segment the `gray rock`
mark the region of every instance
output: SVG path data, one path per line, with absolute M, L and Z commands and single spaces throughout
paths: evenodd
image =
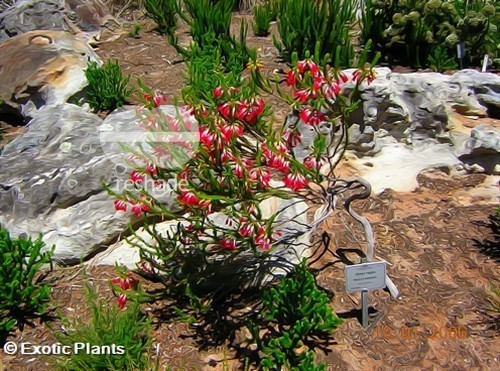
M 411 143 L 431 138 L 441 143 L 452 143 L 453 139 L 449 134 L 448 113 L 453 109 L 463 114 L 480 116 L 495 115 L 499 106 L 500 77 L 494 74 L 468 70 L 461 71 L 451 76 L 435 73 L 415 73 L 409 74 L 389 73 L 387 68 L 377 69 L 377 78 L 372 84 L 361 87 L 363 104 L 354 121 L 359 127 L 352 129 L 351 148 L 361 155 L 367 153 L 371 154 L 377 151 L 381 147 L 376 145 L 377 137 L 390 135 L 400 142 Z M 366 130 L 360 131 L 360 127 L 371 126 L 375 132 L 372 143 L 367 142 L 371 134 L 361 135 Z
M 112 198 L 103 185 L 104 181 L 114 192 L 121 192 L 125 187 L 129 187 L 128 176 L 129 170 L 122 161 L 123 155 L 108 151 L 100 135 L 104 127 L 107 131 L 110 124 L 119 122 L 121 130 L 136 130 L 137 126 L 133 119 L 135 112 L 124 109 L 109 115 L 104 123 L 98 116 L 72 104 L 43 107 L 29 124 L 27 132 L 15 139 L 4 147 L 0 157 L 0 221 L 15 236 L 24 233 L 36 237 L 40 232 L 47 245 L 55 245 L 55 259 L 64 263 L 76 263 L 108 245 L 121 234 L 127 231 L 131 218 L 129 214 L 115 211 Z M 171 188 L 162 191 L 163 201 L 167 207 L 173 205 Z
M 86 32 L 95 37 L 98 38 L 102 26 L 111 21 L 116 22 L 105 5 L 98 0 L 85 0 L 81 1 L 73 0 L 19 0 L 0 12 L 0 42 L 4 41 L 11 37 L 30 31 L 41 30 L 66 31 L 76 34 L 82 32 Z
M 6 103 L 0 106 L 0 113 L 8 109 L 18 111 L 29 117 L 34 117 L 38 108 L 47 105 L 64 103 L 81 93 L 88 84 L 84 71 L 87 67 L 88 63 L 94 61 L 101 64 L 100 59 L 86 41 L 63 31 L 33 31 L 12 38 L 0 44 L 0 98 Z
M 482 124 L 484 125 L 479 125 L 472 129 L 470 139 L 465 144 L 465 149 L 464 153 L 459 159 L 466 165 L 466 170 L 473 172 L 485 172 L 489 174 L 497 174 L 500 161 L 500 129 Z

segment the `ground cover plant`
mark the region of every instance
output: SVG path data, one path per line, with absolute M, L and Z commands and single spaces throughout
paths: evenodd
M 61 345 L 70 347 L 74 350 L 75 344 L 86 344 L 99 349 L 93 352 L 86 351 L 82 348 L 77 351 L 73 351 L 70 356 L 59 357 L 55 359 L 54 365 L 56 369 L 65 370 L 138 370 L 155 369 L 155 362 L 151 358 L 152 351 L 151 326 L 149 319 L 142 311 L 138 302 L 129 300 L 126 304 L 123 300 L 115 304 L 99 298 L 97 293 L 91 285 L 87 284 L 85 288 L 86 294 L 86 301 L 91 315 L 88 321 L 64 317 L 62 318 L 63 332 L 54 332 Z
M 85 74 L 89 84 L 86 97 L 86 102 L 96 111 L 111 111 L 119 107 L 123 106 L 133 93 L 133 88 L 128 86 L 130 77 L 123 75 L 120 67 L 117 61 L 107 60 L 102 67 L 95 62 L 90 63 L 85 71 Z
M 309 272 L 305 259 L 288 277 L 282 279 L 279 284 L 268 289 L 263 294 L 262 308 L 259 312 L 261 317 L 259 325 L 253 322 L 249 325 L 252 336 L 251 342 L 257 343 L 259 349 L 265 355 L 260 364 L 264 369 L 269 370 L 279 368 L 306 370 L 326 370 L 326 364 L 314 364 L 314 348 L 318 339 L 327 340 L 333 330 L 343 322 L 335 315 L 329 305 L 330 300 L 326 294 L 317 287 L 314 276 Z M 261 334 L 263 326 L 265 333 Z M 303 350 L 304 345 L 308 348 Z
M 0 227 L 0 341 L 17 325 L 23 325 L 28 318 L 46 313 L 50 294 L 50 285 L 41 281 L 40 269 L 51 262 L 52 250 L 42 251 L 45 245 L 40 238 L 36 240 L 18 238 L 12 239 L 6 229 Z
M 163 34 L 172 35 L 175 31 L 177 27 L 177 0 L 144 0 L 144 6 L 146 10 L 146 15 L 155 21 L 157 25 L 158 31 Z

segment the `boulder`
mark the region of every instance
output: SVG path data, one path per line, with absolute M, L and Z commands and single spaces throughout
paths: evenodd
M 4 41 L 10 38 L 30 31 L 41 30 L 66 31 L 76 34 L 83 32 L 87 33 L 89 37 L 99 39 L 102 27 L 110 23 L 117 23 L 106 6 L 98 0 L 18 0 L 0 13 L 0 42 Z
M 120 131 L 137 130 L 137 121 L 134 110 L 121 109 L 108 116 L 105 121 L 81 107 L 70 104 L 42 107 L 36 116 L 27 126 L 27 132 L 15 139 L 4 147 L 0 157 L 0 223 L 15 236 L 25 234 L 36 237 L 41 233 L 47 246 L 55 245 L 55 260 L 66 264 L 77 263 L 112 243 L 120 235 L 127 232 L 129 223 L 135 220 L 128 214 L 115 211 L 112 198 L 104 186 L 105 182 L 114 192 L 121 192 L 127 187 L 132 187 L 128 178 L 130 170 L 123 161 L 123 155 L 106 148 L 110 143 L 102 140 L 102 132 L 108 133 L 116 121 L 120 123 Z M 173 187 L 161 191 L 165 206 L 173 209 Z
M 86 41 L 63 31 L 31 31 L 12 38 L 0 44 L 0 99 L 5 102 L 0 108 L 0 113 L 8 109 L 22 112 L 24 116 L 35 117 L 37 109 L 45 105 L 55 105 L 71 101 L 88 85 L 84 72 L 89 62 L 101 63 L 100 59 Z
M 472 129 L 470 138 L 465 144 L 465 149 L 464 154 L 460 156 L 460 160 L 466 165 L 466 169 L 472 172 L 484 172 L 490 174 L 500 174 L 500 129 L 495 127 L 482 124 L 484 125 L 479 125 Z

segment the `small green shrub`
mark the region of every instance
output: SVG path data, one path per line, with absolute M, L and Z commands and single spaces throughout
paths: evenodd
M 281 0 L 278 19 L 278 29 L 281 41 L 274 38 L 275 46 L 280 50 L 281 56 L 290 63 L 293 52 L 297 52 L 299 59 L 304 59 L 307 51 L 313 53 L 317 48 L 322 61 L 328 55 L 332 56 L 328 62 L 333 62 L 338 67 L 352 66 L 354 59 L 354 50 L 351 43 L 350 30 L 355 20 L 356 0 L 323 0 L 313 1 L 291 0 Z
M 146 15 L 150 18 L 156 22 L 158 31 L 162 34 L 172 35 L 175 31 L 177 27 L 177 0 L 144 0 L 144 6 L 146 10 Z
M 257 5 L 253 8 L 254 18 L 253 27 L 253 31 L 256 36 L 261 36 L 266 37 L 269 33 L 270 27 L 270 23 L 273 19 L 274 14 L 272 12 L 272 8 L 271 3 L 267 3 L 263 5 Z
M 129 76 L 124 76 L 117 61 L 107 61 L 101 68 L 96 62 L 90 63 L 85 71 L 86 76 L 89 84 L 87 93 L 86 100 L 93 109 L 97 111 L 111 111 L 124 105 L 133 92 L 133 89 L 128 87 L 129 80 Z
M 336 316 L 330 306 L 328 296 L 317 287 L 314 276 L 309 271 L 304 260 L 296 269 L 292 276 L 282 279 L 281 283 L 263 293 L 263 305 L 261 316 L 267 332 L 261 337 L 261 326 L 253 324 L 249 326 L 252 336 L 252 340 L 265 355 L 261 363 L 264 369 L 279 369 L 283 367 L 287 369 L 310 370 L 326 370 L 326 365 L 322 364 L 316 365 L 314 361 L 314 354 L 313 350 L 315 339 L 328 337 L 331 332 L 343 322 Z M 298 351 L 304 344 L 309 350 Z
M 151 325 L 146 316 L 142 314 L 138 303 L 129 301 L 128 307 L 124 310 L 120 310 L 116 304 L 105 301 L 99 300 L 95 291 L 91 286 L 87 284 L 86 291 L 86 296 L 91 315 L 90 320 L 85 322 L 81 319 L 75 320 L 65 318 L 61 319 L 66 330 L 64 333 L 55 333 L 57 340 L 64 346 L 70 346 L 73 351 L 70 356 L 65 356 L 55 360 L 55 365 L 58 369 L 75 371 L 80 370 L 140 370 L 153 369 L 151 357 L 148 353 L 152 345 L 151 334 Z M 75 344 L 82 344 L 82 343 L 100 347 L 107 352 L 105 346 L 114 347 L 114 353 L 124 353 L 122 354 L 92 354 L 83 350 L 76 352 L 74 350 Z
M 140 32 L 142 27 L 141 24 L 137 23 L 135 24 L 133 24 L 132 29 L 129 33 L 129 36 L 138 39 L 136 38 L 140 38 Z
M 0 333 L 8 333 L 21 320 L 32 315 L 37 315 L 45 313 L 50 293 L 50 286 L 46 284 L 40 284 L 39 279 L 35 277 L 43 266 L 50 263 L 53 249 L 42 253 L 44 245 L 40 237 L 34 241 L 30 239 L 11 239 L 8 231 L 0 226 Z

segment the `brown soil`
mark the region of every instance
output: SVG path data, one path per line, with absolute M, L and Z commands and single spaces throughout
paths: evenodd
M 376 236 L 376 257 L 387 261 L 389 274 L 401 292 L 401 297 L 393 301 L 387 291 L 378 290 L 370 294 L 374 322 L 369 330 L 364 330 L 359 323 L 360 295 L 348 295 L 345 291 L 343 267 L 350 263 L 357 263 L 364 244 L 360 228 L 343 211 L 327 220 L 322 229 L 332 235 L 330 250 L 313 266 L 319 269 L 318 283 L 332 294 L 332 302 L 335 312 L 346 320 L 335 332 L 325 352 L 317 350 L 317 358 L 329 365 L 329 370 L 500 370 L 498 296 L 488 297 L 500 285 L 498 235 L 494 235 L 488 224 L 488 218 L 500 204 L 492 205 L 470 198 L 464 201 L 463 191 L 473 190 L 483 182 L 485 174 L 448 175 L 437 170 L 419 175 L 420 188 L 410 193 L 397 193 L 389 190 L 353 206 L 371 220 Z M 167 95 L 171 101 L 180 91 L 184 64 L 173 48 L 147 24 L 143 29 L 138 40 L 126 35 L 118 40 L 100 45 L 97 52 L 105 59 L 116 58 L 125 72 L 141 79 L 148 85 Z M 153 336 L 155 344 L 160 344 L 159 353 L 162 367 L 171 366 L 173 370 L 223 369 L 225 363 L 232 369 L 241 369 L 242 365 L 235 357 L 234 343 L 227 341 L 217 346 L 201 347 L 200 332 L 186 324 L 173 320 L 165 320 L 156 324 Z M 87 318 L 83 292 L 85 281 L 91 281 L 99 289 L 100 297 L 112 300 L 108 279 L 115 276 L 114 268 L 91 268 L 87 273 L 80 267 L 55 269 L 47 278 L 53 285 L 53 304 L 65 315 Z M 49 344 L 55 341 L 48 325 L 57 331 L 60 325 L 59 320 L 35 321 L 33 325 L 9 335 L 9 341 Z M 50 359 L 26 356 L 7 356 L 0 351 L 0 370 L 51 370 Z M 270 39 L 249 36 L 250 44 L 259 47 L 263 62 L 269 70 L 286 67 L 277 58 L 278 54 Z M 286 115 L 286 108 L 275 101 L 278 114 Z M 145 309 L 151 312 L 163 303 L 158 303 Z M 236 342 L 244 337 L 244 332 L 237 331 Z M 143 280 L 144 288 L 153 288 L 153 284 Z M 347 174 L 353 170 L 346 167 L 339 171 Z M 188 41 L 188 35 L 181 33 L 182 38 Z M 458 338 L 453 329 L 460 329 Z M 491 309 L 496 302 L 497 311 Z

